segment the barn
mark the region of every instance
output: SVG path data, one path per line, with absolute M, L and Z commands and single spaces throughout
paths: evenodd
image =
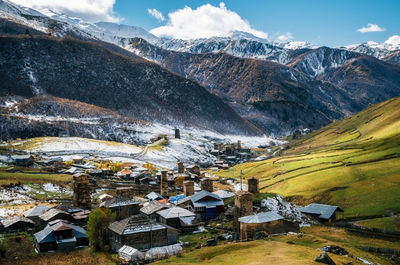
M 328 223 L 332 223 L 337 221 L 343 219 L 344 215 L 344 211 L 340 208 L 341 207 L 329 205 L 323 204 L 312 203 L 300 209 L 301 212 L 314 218 L 321 222 Z

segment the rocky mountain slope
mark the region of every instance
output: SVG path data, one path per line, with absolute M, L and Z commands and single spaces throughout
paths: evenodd
M 131 50 L 140 56 L 159 63 L 171 71 L 198 82 L 230 103 L 241 115 L 269 133 L 289 132 L 295 128 L 306 127 L 315 129 L 324 125 L 334 119 L 338 119 L 361 108 L 352 102 L 345 91 L 327 82 L 320 81 L 287 66 L 269 61 L 240 58 L 221 53 L 197 54 L 169 51 L 154 46 L 141 39 L 135 39 L 131 44 Z
M 207 90 L 195 83 L 171 73 L 157 65 L 143 59 L 126 57 L 112 52 L 98 44 L 68 38 L 60 39 L 49 36 L 39 36 L 19 35 L 0 37 L 0 71 L 1 95 L 15 95 L 29 97 L 43 94 L 76 100 L 102 107 L 108 108 L 126 116 L 151 121 L 158 121 L 173 124 L 188 124 L 199 127 L 208 128 L 227 133 L 256 134 L 260 131 L 244 120 L 231 108 L 215 95 L 210 94 Z
M 124 117 L 110 110 L 92 105 L 73 100 L 58 98 L 50 96 L 39 96 L 28 99 L 18 98 L 2 98 L 2 105 L 0 108 L 0 133 L 2 139 L 29 138 L 44 136 L 57 136 L 67 134 L 67 135 L 121 142 L 133 144 L 144 144 L 143 140 L 138 134 L 136 130 L 137 126 L 146 126 L 145 122 L 134 119 Z

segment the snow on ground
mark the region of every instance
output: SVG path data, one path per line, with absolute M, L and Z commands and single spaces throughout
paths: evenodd
M 29 197 L 16 191 L 12 189 L 4 189 L 0 190 L 0 205 L 17 205 L 21 204 L 34 203 L 35 201 Z
M 223 135 L 213 131 L 186 127 L 180 129 L 181 139 L 174 139 L 174 131 L 175 127 L 168 125 L 154 123 L 147 126 L 139 125 L 135 125 L 136 136 L 144 142 L 150 142 L 150 139 L 160 135 L 167 135 L 169 139 L 168 145 L 163 147 L 161 150 L 156 150 L 151 147 L 147 148 L 126 144 L 108 141 L 104 141 L 74 137 L 44 137 L 36 139 L 20 141 L 21 145 L 26 146 L 26 151 L 34 153 L 39 152 L 46 153 L 46 156 L 60 156 L 66 161 L 71 160 L 76 154 L 84 157 L 91 156 L 96 156 L 114 161 L 141 163 L 151 163 L 160 167 L 172 169 L 176 167 L 177 161 L 182 161 L 186 164 L 197 164 L 207 166 L 212 164 L 216 158 L 208 152 L 213 148 L 213 142 L 228 143 L 235 143 L 240 141 L 243 147 L 253 148 L 259 146 L 280 145 L 284 142 L 266 136 L 256 137 L 252 137 L 236 135 Z
M 60 190 L 61 190 L 59 186 L 52 183 L 46 183 L 43 185 L 43 189 L 48 192 L 60 192 Z
M 277 196 L 267 198 L 262 200 L 261 203 L 263 210 L 267 211 L 271 211 L 276 213 L 286 218 L 300 223 L 301 226 L 308 226 L 311 224 L 315 224 L 315 221 L 310 220 L 309 218 L 300 212 L 300 207 L 289 202 L 287 202 L 279 195 L 275 195 Z

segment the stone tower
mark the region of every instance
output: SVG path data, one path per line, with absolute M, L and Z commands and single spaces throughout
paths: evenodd
M 184 192 L 185 196 L 190 196 L 194 194 L 194 182 L 192 181 L 185 181 L 183 182 Z
M 238 219 L 241 217 L 251 215 L 253 214 L 253 197 L 252 193 L 245 191 L 239 191 L 235 193 L 234 207 L 234 213 L 233 228 L 236 233 L 239 233 L 239 229 L 240 225 Z
M 167 175 L 168 171 L 164 170 L 162 171 L 161 171 L 160 188 L 160 193 L 163 197 L 164 196 L 168 194 L 168 184 Z
M 85 209 L 91 209 L 91 200 L 90 191 L 92 187 L 91 183 L 90 182 L 89 176 L 90 175 L 78 173 L 80 174 L 75 174 L 73 177 L 73 206 L 74 206 Z
M 178 169 L 178 173 L 180 174 L 184 173 L 185 167 L 184 168 L 184 163 L 180 161 L 177 163 Z
M 248 184 L 248 191 L 254 194 L 260 193 L 259 192 L 259 179 L 255 177 L 251 177 L 253 178 L 249 178 L 247 182 Z
M 208 191 L 209 192 L 213 192 L 213 180 L 206 178 L 201 181 L 201 189 L 204 190 Z

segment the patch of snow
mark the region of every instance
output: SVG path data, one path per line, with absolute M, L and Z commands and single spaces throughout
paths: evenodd
M 46 183 L 43 185 L 43 189 L 48 192 L 55 192 L 53 193 L 59 192 L 61 191 L 60 187 L 58 185 L 51 183 Z
M 300 212 L 300 207 L 296 205 L 289 202 L 287 202 L 279 195 L 275 195 L 277 196 L 266 198 L 268 199 L 263 199 L 261 202 L 261 207 L 262 207 L 264 211 L 271 211 L 276 213 L 284 217 L 293 221 L 299 222 L 301 226 L 309 226 L 310 224 L 314 224 L 315 222 L 311 220 L 306 216 Z

